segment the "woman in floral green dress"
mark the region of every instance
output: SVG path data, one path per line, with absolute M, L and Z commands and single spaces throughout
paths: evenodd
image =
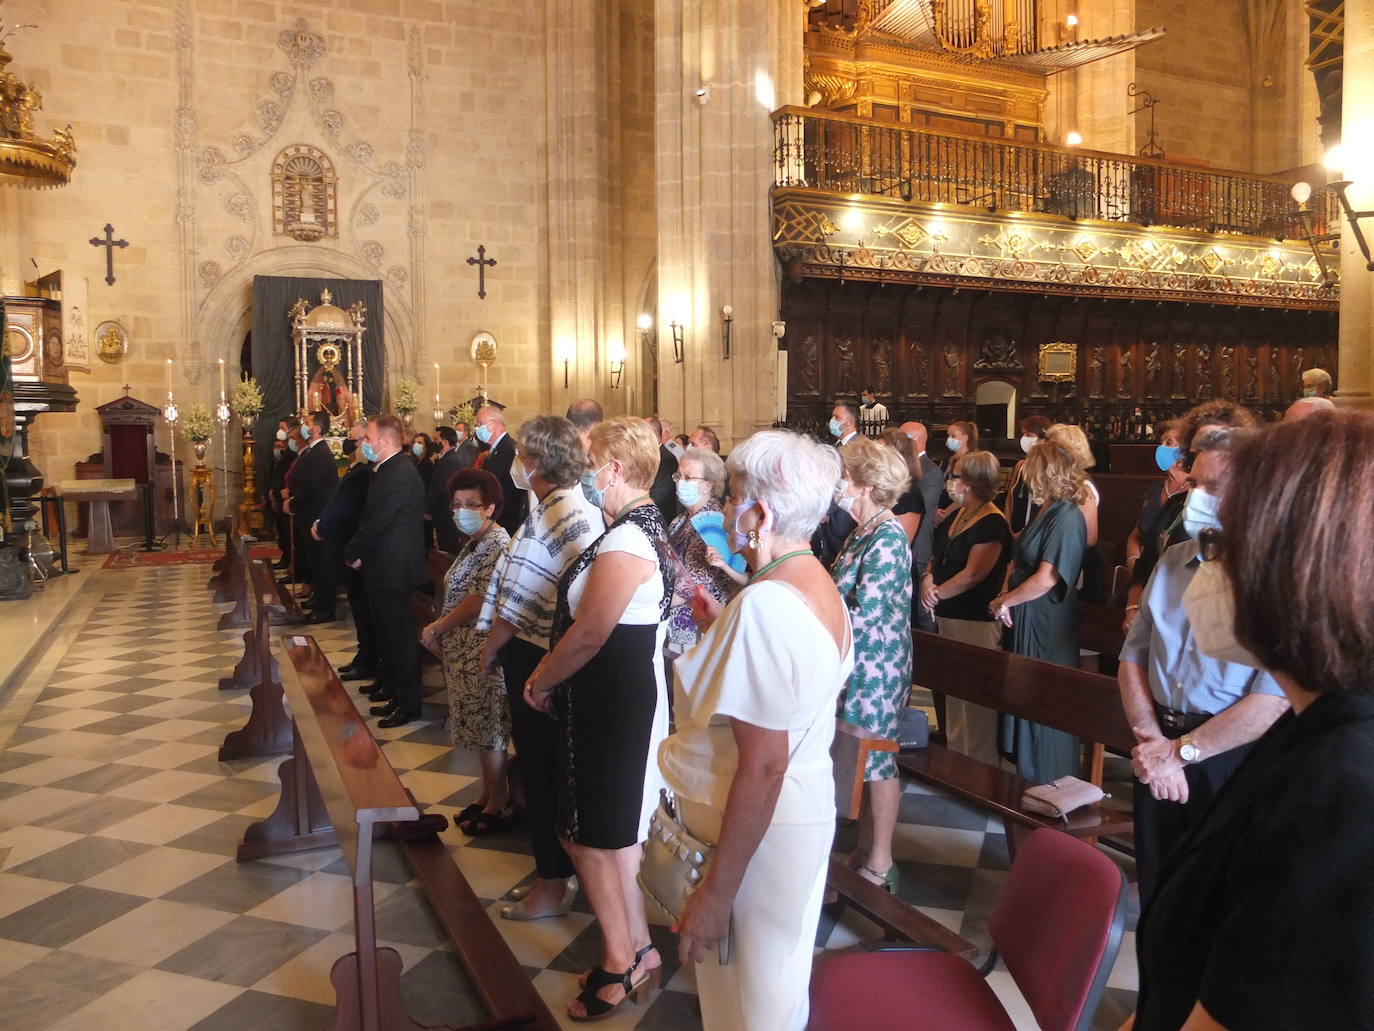
M 831 569 L 837 587 L 848 606 L 853 630 L 855 665 L 844 695 L 844 720 L 895 741 L 898 733 L 898 716 L 910 692 L 912 671 L 910 550 L 904 531 L 889 507 L 909 485 L 908 468 L 895 450 L 868 438 L 857 438 L 840 450 L 845 472 L 838 504 L 849 512 L 856 524 Z M 848 860 L 863 876 L 895 892 L 898 873 L 891 851 L 901 792 L 895 760 L 891 753 L 870 753 L 864 775 L 866 785 L 857 850 Z

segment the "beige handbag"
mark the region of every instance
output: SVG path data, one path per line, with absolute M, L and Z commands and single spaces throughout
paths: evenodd
M 1036 785 L 1024 791 L 1021 801 L 1021 809 L 1058 819 L 1066 819 L 1071 812 L 1109 797 L 1103 790 L 1090 782 L 1071 776 L 1064 776 L 1044 784 Z
M 690 896 L 701 883 L 716 847 L 692 835 L 680 821 L 666 790 L 661 789 L 659 805 L 651 817 L 649 831 L 637 880 L 650 902 L 661 912 L 675 923 L 680 920 Z M 720 965 L 728 965 L 732 927 L 718 943 Z

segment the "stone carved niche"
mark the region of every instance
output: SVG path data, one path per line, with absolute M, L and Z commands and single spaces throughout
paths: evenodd
M 274 236 L 287 236 L 302 242 L 313 242 L 326 237 L 337 237 L 337 182 L 332 162 L 322 151 L 307 145 L 292 145 L 279 152 L 272 165 L 272 181 Z

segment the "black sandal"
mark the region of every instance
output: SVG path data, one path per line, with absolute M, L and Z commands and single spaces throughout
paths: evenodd
M 645 990 L 646 982 L 635 985 L 630 978 L 637 966 L 637 962 L 621 974 L 609 972 L 598 966 L 590 972 L 586 985 L 575 1000 L 582 1003 L 585 1013 L 581 1017 L 568 1012 L 568 1018 L 575 1022 L 589 1022 L 602 1020 L 613 1014 L 627 1001 L 638 1003 Z M 603 988 L 619 984 L 626 993 L 617 1003 L 609 1003 L 597 994 Z
M 458 822 L 459 828 L 464 833 L 470 837 L 479 837 L 495 833 L 503 829 L 512 819 L 514 814 L 509 808 L 494 813 L 488 812 L 479 807 L 477 812 Z
M 662 969 L 662 962 L 660 966 L 646 972 L 645 977 L 633 983 L 635 988 L 647 983 L 651 989 L 659 987 L 659 982 Z M 656 950 L 657 946 L 652 942 L 636 951 L 631 969 L 631 973 L 639 969 L 648 952 Z M 588 970 L 581 973 L 578 980 L 579 986 L 585 988 L 593 970 Z
M 453 817 L 454 826 L 458 826 L 470 820 L 475 816 L 484 811 L 485 803 L 475 802 L 467 806 Z

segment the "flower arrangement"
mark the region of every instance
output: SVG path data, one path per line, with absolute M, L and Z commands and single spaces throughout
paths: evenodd
M 183 431 L 188 440 L 198 444 L 210 441 L 213 432 L 214 422 L 208 407 L 203 403 L 198 402 L 189 406 L 182 421 Z
M 251 377 L 247 377 L 234 385 L 230 395 L 230 408 L 243 419 L 254 420 L 263 409 L 264 405 L 262 392 L 255 380 Z
M 450 424 L 455 425 L 459 422 L 463 422 L 471 429 L 475 420 L 475 413 L 472 405 L 468 402 L 464 402 L 450 410 Z
M 413 413 L 418 407 L 418 396 L 419 386 L 415 381 L 402 376 L 395 381 L 392 391 L 392 405 L 396 411 L 405 414 Z

